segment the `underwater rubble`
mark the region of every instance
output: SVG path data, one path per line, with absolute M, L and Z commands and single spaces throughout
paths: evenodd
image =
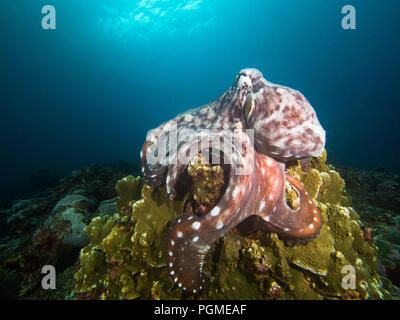
M 215 242 L 206 256 L 203 271 L 207 278 L 201 292 L 195 295 L 186 293 L 176 286 L 168 273 L 165 262 L 165 246 L 169 230 L 185 210 L 192 210 L 205 214 L 212 208 L 223 189 L 223 172 L 219 166 L 208 167 L 193 161 L 188 168 L 188 176 L 194 181 L 182 196 L 174 200 L 167 199 L 164 187 L 155 188 L 147 185 L 141 177 L 101 166 L 82 168 L 67 176 L 44 197 L 15 201 L 12 207 L 1 211 L 3 221 L 8 231 L 0 236 L 0 282 L 8 291 L 2 290 L 0 299 L 343 299 L 400 299 L 400 291 L 397 286 L 399 263 L 399 215 L 395 204 L 399 197 L 398 178 L 393 174 L 349 168 L 336 168 L 326 163 L 326 151 L 321 157 L 312 159 L 308 170 L 303 170 L 299 162 L 287 167 L 287 171 L 301 181 L 321 213 L 323 227 L 317 237 L 307 244 L 293 246 L 260 228 L 244 233 L 240 225 Z M 57 271 L 57 290 L 42 290 L 40 269 L 43 264 L 54 264 Z M 356 272 L 354 289 L 343 289 L 342 282 L 346 266 L 353 266 Z M 295 209 L 299 194 L 287 185 L 286 192 L 288 204 Z

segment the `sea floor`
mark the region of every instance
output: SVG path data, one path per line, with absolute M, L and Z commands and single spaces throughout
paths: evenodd
M 72 221 L 78 228 L 97 216 L 112 215 L 116 210 L 114 202 L 118 195 L 115 189 L 116 182 L 129 174 L 137 175 L 137 166 L 125 166 L 115 165 L 96 165 L 80 168 L 63 177 L 57 185 L 33 196 L 13 201 L 0 209 L 0 288 L 0 299 L 75 299 L 74 286 L 74 274 L 79 267 L 79 253 L 81 248 L 87 244 L 87 238 L 82 230 L 69 240 L 70 246 L 59 246 L 60 237 L 54 237 L 54 233 L 66 238 L 61 220 L 57 216 L 57 205 L 62 198 L 72 202 L 81 201 L 80 219 Z M 365 239 L 378 248 L 377 270 L 380 276 L 393 282 L 391 296 L 400 298 L 400 255 L 400 175 L 382 169 L 364 170 L 348 167 L 335 167 L 345 181 L 345 190 L 352 200 L 351 205 L 360 216 Z M 57 272 L 57 288 L 53 290 L 42 290 L 41 285 L 42 274 L 41 267 L 47 264 L 55 265 Z

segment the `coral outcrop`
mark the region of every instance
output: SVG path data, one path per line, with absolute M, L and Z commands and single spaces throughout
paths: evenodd
M 165 269 L 165 260 L 164 251 L 166 238 L 170 224 L 184 208 L 182 202 L 168 200 L 165 194 L 165 190 L 157 190 L 144 184 L 142 179 L 129 176 L 118 182 L 116 188 L 121 196 L 116 202 L 120 212 L 111 217 L 107 216 L 94 218 L 86 230 L 90 240 L 90 245 L 81 250 L 80 259 L 80 267 L 75 275 L 77 298 L 118 299 L 149 298 L 153 295 L 163 298 L 179 298 L 181 293 L 172 283 Z
M 192 197 L 197 208 L 195 209 L 199 215 L 205 214 L 205 213 L 210 211 L 217 203 L 221 195 L 221 190 L 224 184 L 224 172 L 220 165 L 214 165 L 206 164 L 202 158 L 201 153 L 198 156 L 194 157 L 188 166 L 187 170 L 192 182 Z
M 346 193 L 344 181 L 333 167 L 326 164 L 326 152 L 321 157 L 312 159 L 309 170 L 303 171 L 299 163 L 289 166 L 287 171 L 302 181 L 311 198 L 321 212 L 323 226 L 318 236 L 306 245 L 289 246 L 274 233 L 266 233 L 262 228 L 249 230 L 245 234 L 240 226 L 215 242 L 207 255 L 203 270 L 208 277 L 201 292 L 196 295 L 188 295 L 176 286 L 167 272 L 165 261 L 165 248 L 167 236 L 177 217 L 181 215 L 187 201 L 193 201 L 193 191 L 175 200 L 168 200 L 164 187 L 156 188 L 145 185 L 142 179 L 129 176 L 118 182 L 116 188 L 120 195 L 116 205 L 118 212 L 114 216 L 95 217 L 85 229 L 91 243 L 81 250 L 79 268 L 75 275 L 75 290 L 79 299 L 175 299 L 188 298 L 211 299 L 392 299 L 391 294 L 386 290 L 391 286 L 386 281 L 382 282 L 376 270 L 377 248 L 365 237 L 358 214 L 349 206 L 350 200 Z M 287 190 L 287 202 L 295 206 L 298 195 L 295 190 Z M 263 225 L 255 221 L 254 225 Z
M 8 289 L 1 292 L 1 298 L 8 299 L 68 299 L 74 297 L 71 287 L 73 283 L 73 273 L 80 249 L 89 243 L 89 239 L 84 230 L 85 226 L 96 216 L 116 213 L 115 201 L 116 193 L 115 186 L 117 181 L 131 172 L 137 172 L 138 168 L 135 164 L 120 163 L 116 165 L 97 165 L 80 168 L 61 179 L 58 185 L 46 191 L 35 192 L 31 198 L 16 200 L 0 209 L 0 285 Z M 49 264 L 56 266 L 57 272 L 57 290 L 42 290 L 41 285 L 42 275 L 41 270 L 43 266 Z

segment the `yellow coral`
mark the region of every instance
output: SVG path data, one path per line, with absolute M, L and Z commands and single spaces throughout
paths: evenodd
M 160 268 L 165 266 L 164 250 L 170 222 L 182 211 L 182 202 L 167 199 L 164 189 L 160 190 L 142 184 L 141 196 L 139 201 L 136 192 L 142 181 L 137 178 L 129 177 L 118 182 L 116 190 L 123 194 L 117 206 L 121 211 L 121 215 L 116 214 L 112 217 L 94 218 L 86 230 L 91 241 L 89 246 L 82 248 L 80 258 L 81 266 L 75 275 L 76 289 L 79 298 L 116 299 L 151 298 L 151 292 L 150 288 L 157 279 L 165 287 L 171 289 L 173 285 L 172 281 L 164 268 L 160 273 Z M 168 291 L 168 295 L 160 288 L 158 296 L 162 298 L 180 298 L 181 292 L 176 288 Z M 125 206 L 132 208 L 128 216 L 122 216 L 126 211 Z
M 364 240 L 356 212 L 347 206 L 351 201 L 346 195 L 344 181 L 332 166 L 326 164 L 326 151 L 321 157 L 312 159 L 310 170 L 304 172 L 298 163 L 286 170 L 291 174 L 300 179 L 320 211 L 323 225 L 319 235 L 308 244 L 289 247 L 273 233 L 258 232 L 250 238 L 244 238 L 232 230 L 214 244 L 207 255 L 203 271 L 210 276 L 203 289 L 197 297 L 201 299 L 328 299 L 332 298 L 349 299 L 391 299 L 390 295 L 383 287 L 375 267 L 376 249 Z M 75 275 L 78 298 L 114 299 L 150 298 L 157 299 L 180 299 L 182 291 L 173 284 L 165 267 L 164 247 L 171 223 L 183 212 L 183 201 L 173 201 L 166 198 L 165 188 L 153 188 L 143 184 L 139 178 L 128 177 L 116 184 L 120 197 L 116 204 L 120 214 L 113 217 L 95 218 L 86 229 L 91 242 L 88 246 L 82 249 L 80 258 L 81 266 Z M 210 203 L 215 200 L 216 189 L 222 188 L 220 169 L 206 166 L 200 163 L 189 165 L 189 174 L 193 177 L 197 175 L 202 178 L 194 181 L 193 194 L 200 203 Z M 342 268 L 349 265 L 355 268 L 356 289 L 345 290 L 342 286 Z M 288 201 L 294 207 L 298 201 L 298 193 L 292 188 L 286 188 Z M 137 190 L 142 189 L 140 197 Z
M 117 201 L 116 200 L 116 205 L 118 212 L 125 214 L 129 214 L 129 212 L 126 212 L 128 206 L 129 206 L 130 202 L 139 200 L 141 197 L 141 191 L 144 184 L 143 178 L 139 177 L 128 176 L 118 182 L 115 189 L 118 191 L 119 197 Z
M 224 184 L 224 174 L 222 168 L 218 165 L 212 166 L 205 164 L 200 156 L 195 156 L 188 166 L 188 174 L 192 177 L 193 183 L 193 199 L 201 205 L 206 205 L 214 204 L 219 197 L 221 188 Z

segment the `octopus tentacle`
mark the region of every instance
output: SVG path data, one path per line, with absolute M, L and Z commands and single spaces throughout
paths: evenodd
M 318 232 L 321 227 L 321 219 L 319 211 L 309 197 L 307 192 L 300 181 L 289 174 L 285 174 L 287 181 L 298 191 L 300 198 L 299 208 L 296 210 L 291 209 L 287 204 L 284 190 L 282 191 L 281 196 L 276 205 L 276 207 L 268 217 L 268 219 L 263 219 L 268 222 L 270 227 L 282 238 L 299 239 L 311 239 L 312 235 Z
M 215 240 L 221 237 L 228 231 L 237 225 L 241 220 L 239 213 L 249 195 L 250 176 L 232 174 L 230 178 L 229 184 L 238 186 L 232 190 L 228 188 L 219 202 L 206 216 L 199 217 L 185 213 L 181 221 L 174 226 L 168 237 L 166 252 L 166 259 L 168 270 L 174 281 L 180 287 L 191 292 L 196 293 L 201 287 L 203 279 L 202 274 L 202 268 L 204 261 L 204 257 Z
M 233 153 L 225 156 L 225 161 L 228 160 L 234 170 L 243 167 L 244 167 L 247 159 L 251 158 L 252 154 L 251 142 L 248 137 L 244 132 L 241 132 L 241 138 L 234 136 L 229 132 L 208 131 L 206 135 L 201 132 L 196 132 L 191 135 L 190 138 L 180 143 L 177 149 L 171 152 L 169 159 L 171 163 L 168 168 L 168 173 L 166 179 L 167 195 L 174 197 L 176 183 L 184 171 L 191 160 L 200 153 L 203 153 L 203 159 L 206 161 L 211 160 L 211 162 L 215 161 L 217 162 L 212 164 L 221 164 L 221 160 L 220 155 L 221 151 L 225 152 L 230 150 Z M 249 150 L 244 156 L 240 153 L 244 147 Z
M 151 159 L 151 157 L 157 157 L 154 155 L 161 151 L 159 149 L 163 147 L 163 142 L 158 141 L 159 137 L 164 138 L 163 131 L 163 125 L 158 128 L 151 131 L 148 135 L 140 153 L 141 161 L 142 172 L 143 176 L 146 180 L 147 184 L 151 186 L 159 186 L 164 182 L 167 170 L 167 161 L 166 157 L 167 153 L 159 159 Z
M 217 204 L 207 215 L 200 217 L 185 213 L 173 228 L 168 237 L 166 256 L 167 264 L 170 274 L 178 285 L 191 292 L 195 292 L 200 289 L 202 281 L 202 267 L 205 255 L 212 244 L 215 240 L 221 237 L 228 231 L 237 225 L 243 218 L 241 215 L 241 210 L 245 205 L 249 196 L 252 182 L 252 174 L 239 174 L 238 170 L 230 170 L 229 181 L 228 186 L 223 195 Z M 246 163 L 246 159 L 234 141 L 229 145 L 233 153 L 225 153 L 226 150 L 221 150 L 213 146 L 211 150 L 211 154 L 218 154 L 222 151 L 224 154 L 224 161 L 231 163 L 233 168 L 242 168 Z M 243 142 L 249 146 L 250 141 L 248 139 Z M 197 142 L 193 139 L 192 144 Z M 229 144 L 229 139 L 225 142 Z M 247 164 L 251 167 L 251 162 Z

